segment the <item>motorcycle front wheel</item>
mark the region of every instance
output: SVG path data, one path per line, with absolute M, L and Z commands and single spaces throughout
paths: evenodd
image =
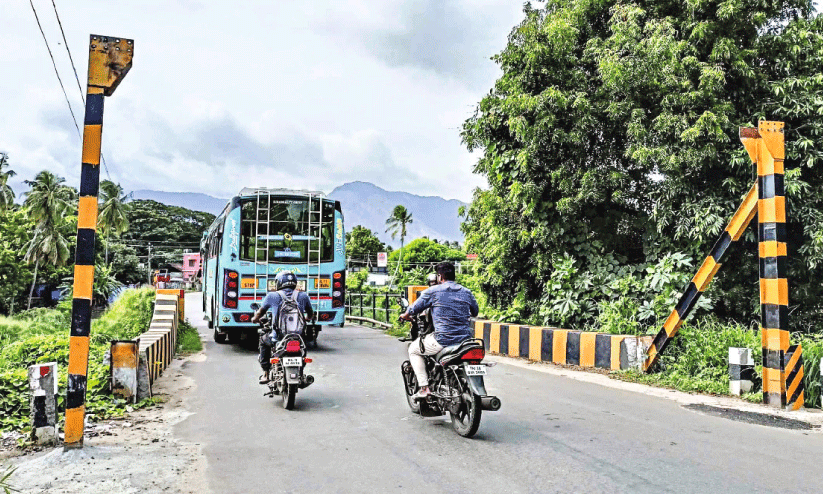
M 407 360 L 401 368 L 401 373 L 404 380 L 404 386 L 406 393 L 407 402 L 412 412 L 416 414 L 420 414 L 420 402 L 416 400 L 412 399 L 412 395 L 417 392 L 418 388 L 416 376 L 411 370 L 410 364 Z M 408 369 L 404 368 L 408 365 Z

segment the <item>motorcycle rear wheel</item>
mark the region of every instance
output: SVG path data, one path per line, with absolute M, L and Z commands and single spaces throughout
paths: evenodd
M 284 378 L 281 389 L 282 403 L 283 408 L 291 411 L 294 407 L 298 386 L 297 384 L 290 384 L 286 383 Z
M 466 378 L 461 375 L 460 380 L 464 391 L 461 396 L 461 402 L 457 413 L 449 411 L 451 418 L 453 428 L 461 437 L 471 438 L 477 433 L 480 423 L 482 410 L 480 397 L 472 393 L 468 388 L 468 384 Z M 451 378 L 452 384 L 454 386 L 454 378 Z

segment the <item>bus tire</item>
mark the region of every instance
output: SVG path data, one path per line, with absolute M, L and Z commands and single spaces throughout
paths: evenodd
M 217 328 L 215 328 L 213 337 L 215 342 L 221 344 L 226 343 L 228 334 L 224 333 L 220 333 Z

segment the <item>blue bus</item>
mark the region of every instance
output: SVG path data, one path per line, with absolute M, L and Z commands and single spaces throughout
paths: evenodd
M 259 188 L 243 188 L 227 205 L 204 234 L 201 244 L 203 310 L 216 342 L 237 341 L 241 332 L 257 328 L 251 322 L 255 307 L 274 286 L 275 275 L 284 270 L 292 271 L 298 279 L 298 288 L 308 293 L 317 316 L 317 324 L 307 327 L 306 341 L 314 341 L 323 325 L 343 325 L 345 286 L 345 233 L 340 202 L 326 199 L 322 192 Z

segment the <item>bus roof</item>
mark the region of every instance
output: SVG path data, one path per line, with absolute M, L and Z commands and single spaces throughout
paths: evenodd
M 238 195 L 240 197 L 245 197 L 261 195 L 277 195 L 315 197 L 325 198 L 325 193 L 321 191 L 297 190 L 293 189 L 273 188 L 252 188 L 246 187 L 241 190 Z

